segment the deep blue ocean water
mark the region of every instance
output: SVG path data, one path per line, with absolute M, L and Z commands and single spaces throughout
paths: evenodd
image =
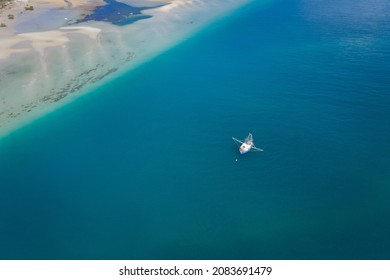
M 150 62 L 1 140 L 0 145 L 0 259 L 390 259 L 390 79 L 390 2 L 375 0 L 279 0 L 265 5 L 257 1 L 216 23 Z M 266 152 L 240 155 L 231 137 L 244 138 L 251 131 L 257 145 Z

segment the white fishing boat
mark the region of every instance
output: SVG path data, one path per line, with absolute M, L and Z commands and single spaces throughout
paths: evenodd
M 232 138 L 234 141 L 239 147 L 240 154 L 244 154 L 251 151 L 265 151 L 262 149 L 258 148 L 254 145 L 253 138 L 252 134 L 250 132 L 249 135 L 242 141 L 237 139 L 233 137 Z

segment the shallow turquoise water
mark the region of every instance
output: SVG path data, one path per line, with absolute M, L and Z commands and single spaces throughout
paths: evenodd
M 258 1 L 217 23 L 154 60 L 0 141 L 0 258 L 5 259 L 390 259 L 390 253 L 390 122 L 390 82 L 390 5 L 379 1 L 336 1 L 283 0 L 264 6 Z M 256 142 L 265 152 L 240 155 L 231 137 L 243 138 L 252 131 Z

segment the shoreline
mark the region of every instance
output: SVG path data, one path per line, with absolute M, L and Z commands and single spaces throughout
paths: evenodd
M 78 97 L 94 90 L 104 83 L 114 79 L 119 76 L 150 60 L 198 31 L 212 21 L 227 14 L 242 5 L 250 2 L 250 0 L 235 1 L 231 0 L 225 1 L 219 0 L 209 3 L 200 0 L 194 1 L 177 0 L 169 2 L 164 6 L 145 11 L 144 13 L 152 17 L 126 26 L 116 26 L 103 22 L 90 22 L 63 27 L 49 31 L 25 33 L 10 36 L 4 45 L 9 52 L 0 49 L 0 77 L 0 86 L 2 90 L 0 96 L 0 139 L 8 135 L 22 127 L 73 101 Z M 209 10 L 213 12 L 204 13 Z

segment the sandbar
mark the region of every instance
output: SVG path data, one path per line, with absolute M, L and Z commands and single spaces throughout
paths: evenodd
M 7 26 L 0 28 L 0 96 L 0 137 L 4 137 L 15 130 L 95 89 L 107 81 L 153 58 L 162 52 L 188 38 L 211 22 L 250 2 L 250 0 L 173 0 L 167 1 L 157 0 L 118 0 L 124 4 L 142 7 L 151 7 L 142 12 L 149 17 L 124 26 L 120 26 L 107 22 L 94 20 L 78 23 L 77 20 L 94 11 L 96 7 L 108 4 L 102 0 L 51 0 L 43 1 L 31 0 L 29 1 L 15 1 L 5 8 L 0 9 L 0 23 L 4 21 Z M 16 13 L 14 19 L 7 19 L 10 12 Z M 24 10 L 32 5 L 34 10 Z

